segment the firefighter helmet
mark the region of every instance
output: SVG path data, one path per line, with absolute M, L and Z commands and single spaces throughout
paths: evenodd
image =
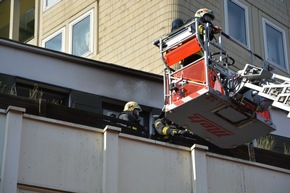
M 174 19 L 172 22 L 172 25 L 171 32 L 177 29 L 183 25 L 184 23 L 181 19 L 177 18 L 178 19 Z
M 124 107 L 124 111 L 131 111 L 131 112 L 135 110 L 133 109 L 138 109 L 141 113 L 142 110 L 140 106 L 134 101 L 130 101 L 126 103 Z
M 201 8 L 203 9 L 199 9 L 195 14 L 195 17 L 200 18 L 201 18 L 205 15 L 209 15 L 212 19 L 213 21 L 215 18 L 214 14 L 212 10 L 205 8 Z

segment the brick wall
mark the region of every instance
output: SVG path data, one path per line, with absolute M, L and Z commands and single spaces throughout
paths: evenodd
M 153 42 L 169 32 L 171 27 L 171 21 L 175 18 L 179 17 L 185 21 L 194 16 L 195 11 L 200 8 L 207 7 L 213 10 L 216 16 L 215 23 L 225 29 L 224 8 L 224 0 L 216 0 L 212 1 L 206 0 L 138 0 L 134 1 L 126 0 L 83 0 L 73 1 L 63 0 L 45 12 L 41 11 L 40 28 L 40 41 L 62 27 L 66 28 L 66 52 L 68 52 L 68 45 L 69 40 L 68 35 L 69 23 L 88 11 L 94 8 L 94 18 L 95 24 L 94 29 L 94 53 L 88 57 L 98 60 L 158 74 L 162 74 L 164 67 L 159 52 L 158 48 L 153 45 Z M 264 57 L 264 49 L 262 32 L 262 17 L 270 18 L 276 24 L 286 30 L 286 35 L 289 43 L 289 34 L 290 22 L 289 11 L 290 3 L 285 0 L 241 0 L 239 1 L 248 7 L 249 15 L 249 28 L 251 47 L 252 51 Z M 230 50 L 233 45 L 236 57 L 244 57 L 241 53 L 243 49 L 236 45 L 228 44 Z

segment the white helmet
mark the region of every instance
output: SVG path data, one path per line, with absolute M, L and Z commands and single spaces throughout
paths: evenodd
M 215 18 L 213 11 L 207 8 L 201 8 L 203 9 L 199 9 L 195 14 L 195 17 L 201 18 L 205 15 L 209 15 L 212 19 L 213 21 Z

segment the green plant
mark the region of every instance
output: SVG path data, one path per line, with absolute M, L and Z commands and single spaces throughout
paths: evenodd
M 275 148 L 276 142 L 276 141 L 273 136 L 269 135 L 264 135 L 266 136 L 263 136 L 257 139 L 257 147 L 263 149 L 269 150 L 273 150 L 274 146 Z
M 63 101 L 61 100 L 52 99 L 54 100 L 50 101 L 50 103 L 57 105 L 62 105 Z
M 39 89 L 37 84 L 34 84 L 34 88 L 33 89 L 29 91 L 29 98 L 32 99 L 37 100 L 42 98 L 43 94 L 44 93 L 40 90 Z
M 16 93 L 16 89 L 15 85 L 12 85 L 10 89 L 8 94 L 13 95 L 18 95 Z
M 16 92 L 15 85 L 12 85 L 10 88 L 10 90 L 5 83 L 4 86 L 2 83 L 4 82 L 0 81 L 0 85 L 1 91 L 0 93 L 4 93 L 12 95 L 16 95 Z
M 289 155 L 290 155 L 290 146 L 288 146 L 284 143 L 283 142 L 284 150 L 284 154 Z
M 6 87 L 6 85 L 3 85 L 2 90 L 1 88 L 1 93 L 4 93 L 4 91 Z
M 0 81 L 0 85 L 1 91 L 0 93 L 3 93 L 12 95 L 16 95 L 16 89 L 15 85 L 12 85 L 9 90 L 9 88 L 8 88 L 6 84 L 2 85 L 2 81 Z
M 29 99 L 38 100 L 43 100 L 43 96 L 44 94 L 42 90 L 41 91 L 37 84 L 34 84 L 34 86 L 32 90 L 29 90 Z M 62 105 L 63 101 L 61 100 L 54 99 L 46 101 L 56 105 Z
M 4 88 L 5 90 L 6 85 L 4 85 L 2 86 L 2 81 L 0 81 L 0 87 L 2 87 L 1 91 L 1 93 L 4 93 Z

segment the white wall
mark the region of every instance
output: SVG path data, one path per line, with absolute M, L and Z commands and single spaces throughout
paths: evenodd
M 23 123 L 19 173 L 18 179 L 18 183 L 74 192 L 102 192 L 103 153 L 109 149 L 104 147 L 103 131 L 99 129 L 61 122 L 33 116 L 25 116 Z M 114 147 L 117 152 L 114 156 L 108 159 L 115 160 L 118 165 L 118 192 L 128 193 L 133 192 L 166 192 L 188 192 L 192 189 L 190 164 L 190 149 L 177 146 L 168 145 L 164 143 L 160 145 L 156 144 L 153 140 L 138 138 L 122 134 L 116 134 L 119 135 L 118 146 Z M 113 186 L 114 182 L 109 181 L 110 186 Z
M 225 193 L 229 192 L 234 193 L 271 193 L 275 192 L 284 193 L 289 193 L 290 187 L 290 175 L 289 170 L 280 169 L 275 167 L 267 166 L 262 164 L 235 159 L 231 159 L 227 157 L 217 155 L 208 153 L 207 159 L 208 181 L 208 193 Z
M 15 126 L 12 130 L 17 131 L 16 135 L 21 134 L 19 141 L 7 142 L 6 155 L 13 156 L 19 159 L 14 163 L 6 162 L 1 169 L 17 180 L 3 180 L 4 190 L 10 190 L 16 187 L 18 193 L 51 192 L 57 192 L 66 191 L 70 192 L 97 193 L 105 192 L 112 193 L 173 193 L 177 192 L 200 193 L 270 193 L 275 192 L 288 193 L 290 188 L 290 171 L 283 169 L 266 165 L 215 154 L 207 152 L 207 147 L 196 145 L 190 148 L 119 133 L 120 128 L 108 126 L 105 130 L 26 114 L 20 109 L 10 108 L 5 119 L 7 129 L 11 125 Z M 8 169 L 18 162 L 18 171 L 11 173 Z M 19 143 L 19 150 L 10 148 Z M 7 139 L 17 139 L 9 134 Z M 21 125 L 14 123 L 22 123 Z
M 54 121 L 50 122 L 34 119 L 28 117 L 23 120 L 23 125 L 21 146 L 20 159 L 21 159 L 18 179 L 20 183 L 42 186 L 57 189 L 62 189 L 77 192 L 95 192 L 97 187 L 101 187 L 102 178 L 102 143 L 103 145 L 102 133 L 97 129 L 88 130 L 88 128 L 67 124 L 63 125 Z
M 189 149 L 182 150 L 181 148 L 174 148 L 171 146 L 159 145 L 151 142 L 136 140 L 123 137 L 120 139 L 119 152 L 119 192 L 121 193 L 138 192 L 157 193 L 191 192 L 192 186 L 190 153 Z

